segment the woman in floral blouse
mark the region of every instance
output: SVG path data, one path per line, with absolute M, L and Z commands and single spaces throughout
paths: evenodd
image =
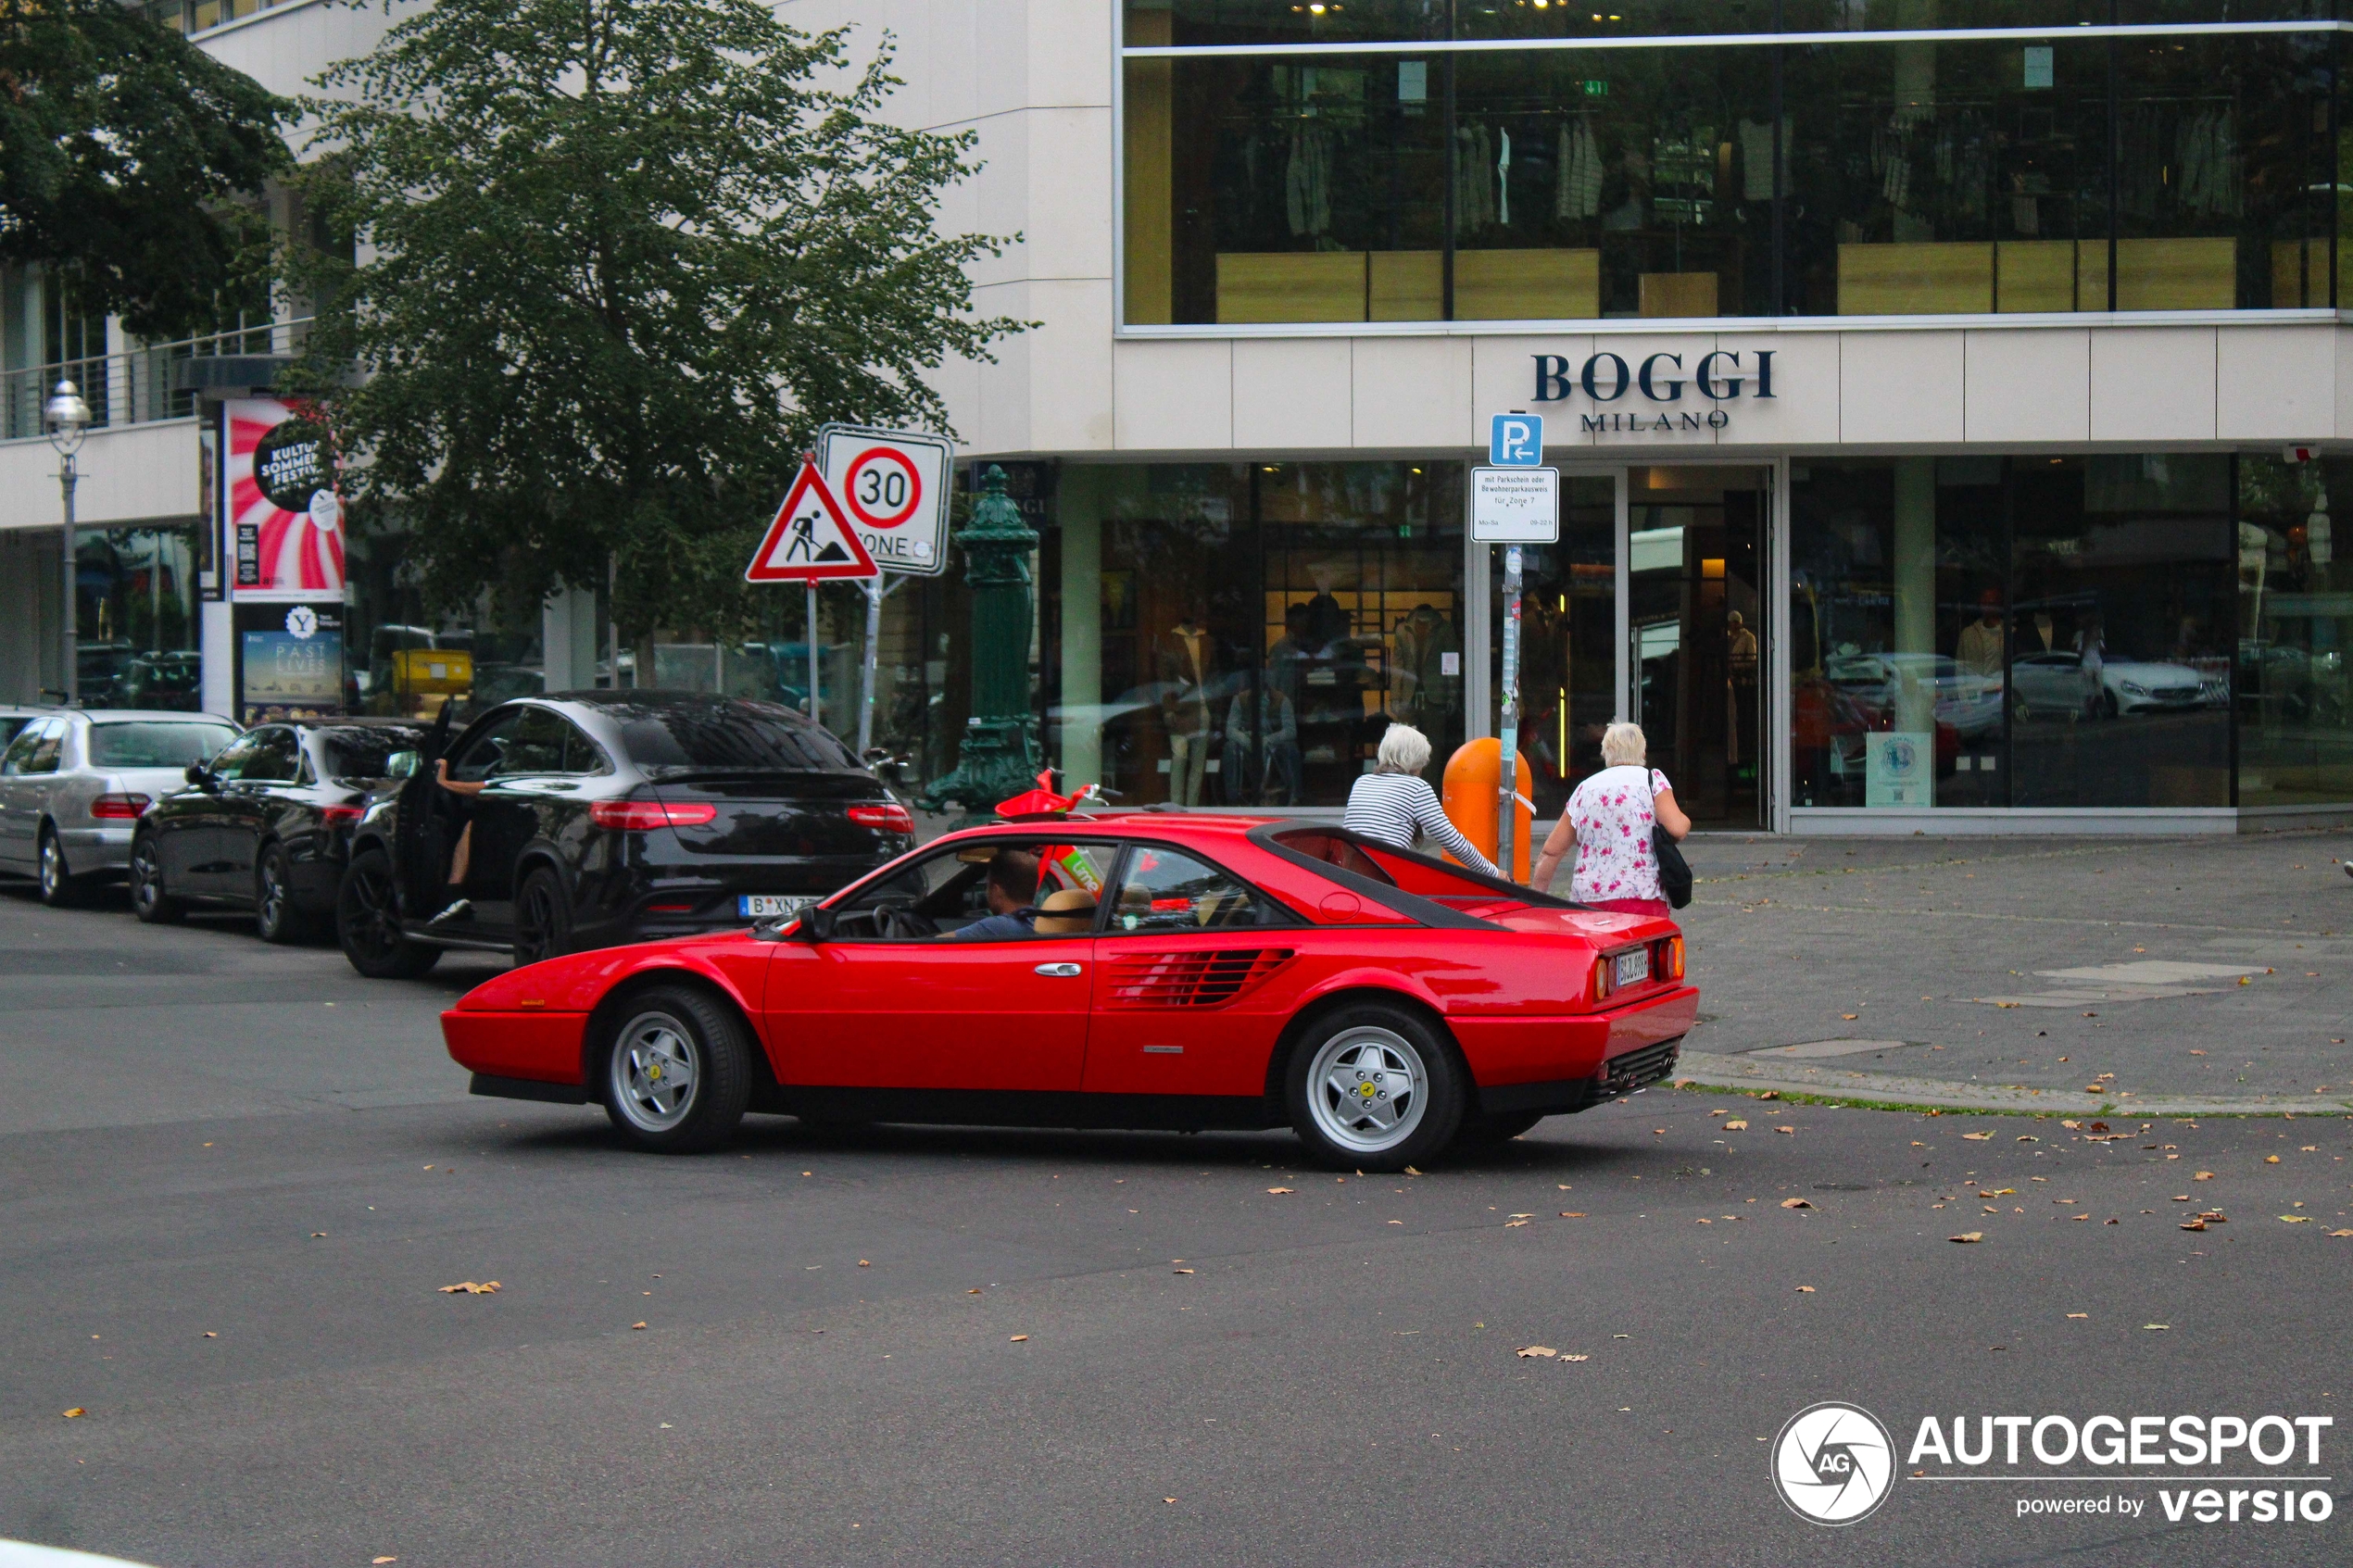
M 1560 861 L 1573 847 L 1577 852 L 1569 895 L 1574 901 L 1598 909 L 1667 917 L 1672 912 L 1661 891 L 1653 843 L 1653 825 L 1664 826 L 1678 842 L 1691 831 L 1691 820 L 1680 809 L 1665 774 L 1646 767 L 1646 740 L 1639 725 L 1620 721 L 1607 726 L 1601 744 L 1604 768 L 1580 783 L 1541 850 L 1530 882 L 1535 888 L 1547 891 Z

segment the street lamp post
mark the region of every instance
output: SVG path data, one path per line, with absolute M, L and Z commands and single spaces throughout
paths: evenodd
M 49 441 L 61 458 L 60 479 L 63 503 L 61 626 L 62 684 L 67 707 L 79 704 L 77 603 L 78 588 L 75 494 L 79 477 L 76 458 L 92 420 L 91 411 L 72 380 L 60 380 L 44 408 L 44 422 Z

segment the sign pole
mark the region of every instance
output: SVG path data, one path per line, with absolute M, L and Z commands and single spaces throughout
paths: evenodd
M 818 597 L 815 580 L 806 582 L 806 629 L 809 660 L 809 712 L 812 722 L 822 722 L 819 697 Z
M 857 749 L 862 763 L 873 742 L 878 654 L 878 646 L 884 593 L 879 574 L 865 584 L 867 608 L 862 666 L 862 690 L 858 729 Z
M 1498 862 L 1504 877 L 1516 881 L 1516 780 L 1523 551 L 1516 545 L 1504 549 L 1504 619 L 1503 626 L 1498 838 Z

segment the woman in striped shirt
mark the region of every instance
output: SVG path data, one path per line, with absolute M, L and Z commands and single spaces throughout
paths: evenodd
M 1492 877 L 1503 875 L 1446 818 L 1430 785 L 1420 775 L 1429 763 L 1432 749 L 1427 738 L 1412 725 L 1390 724 L 1378 748 L 1375 771 L 1359 776 L 1352 789 L 1342 822 L 1344 828 L 1402 849 L 1411 849 L 1420 838 L 1452 854 L 1466 866 Z

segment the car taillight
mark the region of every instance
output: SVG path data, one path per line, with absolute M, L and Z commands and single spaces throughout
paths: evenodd
M 150 804 L 150 797 L 143 794 L 100 794 L 91 804 L 90 814 L 94 819 L 109 820 L 134 820 L 141 816 Z
M 321 823 L 328 826 L 347 825 L 358 822 L 362 814 L 362 808 L 353 805 L 329 805 L 321 808 L 320 813 Z
M 1606 998 L 1611 993 L 1612 966 L 1610 960 L 1604 957 L 1595 957 L 1592 973 L 1592 998 L 1597 1003 Z
M 1654 946 L 1652 960 L 1653 978 L 1667 982 L 1675 982 L 1682 979 L 1684 972 L 1684 943 L 1680 935 L 1667 938 Z
M 595 825 L 616 831 L 641 832 L 670 826 L 703 825 L 714 821 L 718 811 L 711 803 L 670 803 L 633 800 L 602 800 L 591 803 L 590 817 Z
M 850 822 L 858 825 L 902 834 L 912 834 L 913 823 L 910 811 L 902 805 L 894 802 L 881 805 L 854 805 L 848 808 L 848 815 Z

